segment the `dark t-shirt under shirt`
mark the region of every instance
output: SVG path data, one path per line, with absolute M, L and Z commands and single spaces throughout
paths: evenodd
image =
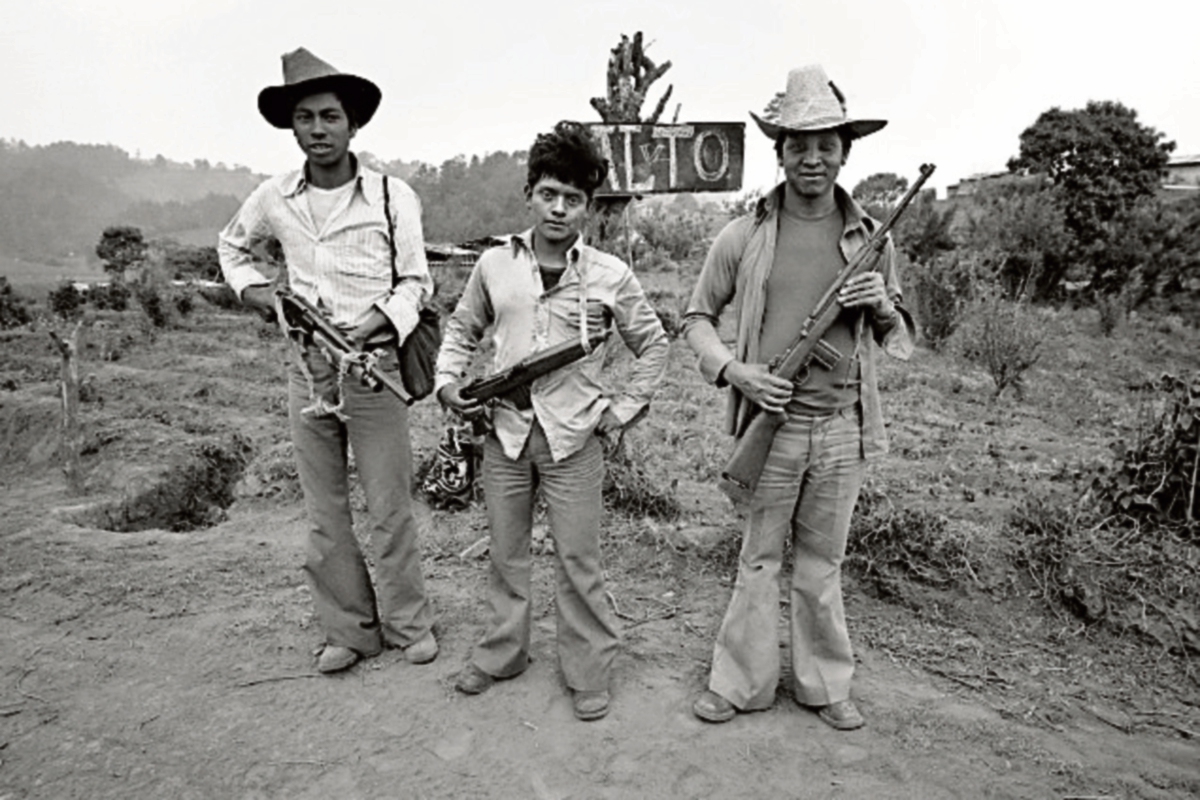
M 845 262 L 839 246 L 844 224 L 840 207 L 817 219 L 803 217 L 782 208 L 779 215 L 779 226 L 773 264 L 767 282 L 763 324 L 760 340 L 760 355 L 768 363 L 794 342 L 805 320 L 831 285 Z M 805 380 L 796 387 L 789 410 L 818 415 L 833 413 L 857 402 L 861 380 L 858 361 L 854 356 L 854 312 L 844 311 L 822 338 L 842 355 L 832 369 L 827 369 L 814 362 Z

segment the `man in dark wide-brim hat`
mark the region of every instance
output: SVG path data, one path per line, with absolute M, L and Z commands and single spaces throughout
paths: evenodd
M 773 145 L 785 178 L 751 213 L 728 224 L 712 245 L 685 314 L 683 329 L 707 381 L 731 388 L 727 430 L 735 435 L 752 406 L 788 417 L 776 436 L 754 497 L 743 509 L 746 520 L 736 585 L 715 644 L 708 689 L 692 705 L 695 715 L 708 722 L 724 722 L 739 713 L 771 707 L 779 677 L 779 577 L 786 540 L 792 542 L 794 559 L 789 602 L 793 697 L 835 729 L 850 730 L 865 724 L 850 695 L 854 662 L 843 610 L 840 575 L 851 517 L 863 478 L 866 460 L 885 451 L 886 441 L 875 372 L 876 348 L 904 360 L 911 354 L 914 328 L 904 308 L 890 241 L 874 271 L 850 279 L 837 296 L 843 310 L 823 340 L 834 348 L 827 364 L 815 364 L 795 383 L 770 374 L 767 365 L 797 338 L 803 323 L 847 262 L 865 245 L 877 225 L 836 182 L 854 140 L 884 128 L 885 121 L 849 118 L 842 94 L 818 65 L 792 70 L 775 121 L 751 115 Z M 738 308 L 736 349 L 731 351 L 716 334 L 719 315 L 731 301 Z
M 303 48 L 282 56 L 284 84 L 263 89 L 258 98 L 259 111 L 274 127 L 291 130 L 306 158 L 302 168 L 265 181 L 250 196 L 219 237 L 219 256 L 224 277 L 245 305 L 268 311 L 274 307 L 272 282 L 260 270 L 255 248 L 273 237 L 282 245 L 290 289 L 320 308 L 362 348 L 383 353 L 378 365 L 399 377 L 397 346 L 415 329 L 420 308 L 432 294 L 432 281 L 426 264 L 418 198 L 404 182 L 364 168 L 349 149 L 351 138 L 374 117 L 382 94 L 370 80 L 340 72 Z M 411 456 L 407 406 L 389 392 L 376 393 L 354 381 L 340 381 L 338 371 L 314 348 L 297 348 L 289 372 L 289 414 L 296 464 L 311 523 L 305 569 L 325 640 L 316 664 L 321 673 L 338 672 L 388 646 L 402 647 L 407 661 L 427 664 L 438 655 L 432 611 L 426 597 L 410 494 Z M 377 554 L 374 587 L 354 534 L 349 499 L 347 448 L 352 449 L 367 501 L 370 537 Z

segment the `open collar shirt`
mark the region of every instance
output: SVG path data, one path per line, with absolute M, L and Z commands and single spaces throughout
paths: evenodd
M 683 333 L 702 320 L 716 328 L 722 311 L 731 301 L 735 304 L 737 337 L 734 354 L 722 345 L 698 354 L 700 371 L 709 382 L 716 382 L 723 368 L 733 359 L 747 363 L 760 363 L 759 347 L 763 321 L 767 280 L 774 262 L 779 210 L 785 192 L 782 184 L 761 201 L 755 212 L 731 221 L 713 242 L 684 316 Z M 903 306 L 894 248 L 890 238 L 875 268 L 883 275 L 886 291 L 897 308 L 900 322 L 885 330 L 864 322 L 871 315 L 863 313 L 855 327 L 856 349 L 862 362 L 861 415 L 863 456 L 869 458 L 887 452 L 887 442 L 875 369 L 874 348 L 880 345 L 889 355 L 906 361 L 912 353 L 916 330 L 911 315 Z M 869 240 L 877 225 L 841 186 L 835 186 L 835 198 L 845 220 L 839 249 L 848 262 Z M 726 422 L 727 432 L 736 434 L 751 404 L 732 386 Z M 863 328 L 870 328 L 873 336 L 865 336 Z
M 568 251 L 566 269 L 556 286 L 546 291 L 534 252 L 532 229 L 512 238 L 511 244 L 491 249 L 480 255 L 453 314 L 447 320 L 437 366 L 437 388 L 462 380 L 485 333 L 490 329 L 494 353 L 489 374 L 507 369 L 530 355 L 612 325 L 637 359 L 626 382 L 607 392 L 601 380 L 610 339 L 582 359 L 535 380 L 531 386 L 532 408 L 523 411 L 502 400 L 495 405 L 493 419 L 496 434 L 508 458 L 519 458 L 536 419 L 543 427 L 555 462 L 581 450 L 607 407 L 625 424 L 646 408 L 666 369 L 669 342 L 654 307 L 649 302 L 632 270 L 621 260 L 583 244 L 580 237 Z
M 259 271 L 255 248 L 273 236 L 280 242 L 286 260 L 290 289 L 326 312 L 334 326 L 350 330 L 368 319 L 373 308 L 387 316 L 401 341 L 416 327 L 419 310 L 432 294 L 433 284 L 426 261 L 419 198 L 405 182 L 392 177 L 387 178 L 396 251 L 394 275 L 384 208 L 384 176 L 357 163 L 353 190 L 337 204 L 319 230 L 309 208 L 307 171 L 301 169 L 269 179 L 257 187 L 219 236 L 218 253 L 225 280 L 240 298 L 247 287 L 273 283 Z

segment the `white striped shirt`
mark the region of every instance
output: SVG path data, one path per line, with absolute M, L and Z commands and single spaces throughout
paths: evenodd
M 389 318 L 401 341 L 416 327 L 419 309 L 432 295 L 433 283 L 427 265 L 420 219 L 420 202 L 413 190 L 401 180 L 389 176 L 390 207 L 395 229 L 396 262 L 394 282 L 388 239 L 388 225 L 384 214 L 383 175 L 359 165 L 353 180 L 355 189 L 339 202 L 320 229 L 315 225 L 306 193 L 309 186 L 303 169 L 272 178 L 258 186 L 219 236 L 218 252 L 223 275 L 239 298 L 247 287 L 272 283 L 255 266 L 260 262 L 252 249 L 273 236 L 280 241 L 287 264 L 290 289 L 327 312 L 333 324 L 346 330 L 365 322 L 375 307 Z

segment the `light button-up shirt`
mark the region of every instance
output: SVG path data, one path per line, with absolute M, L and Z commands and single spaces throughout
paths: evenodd
M 646 297 L 633 271 L 619 259 L 576 241 L 567 254 L 568 265 L 556 286 L 545 291 L 533 251 L 531 230 L 514 237 L 510 245 L 490 249 L 480 256 L 453 314 L 448 318 L 437 366 L 437 389 L 464 378 L 473 354 L 489 328 L 495 349 L 490 373 L 502 371 L 533 354 L 567 341 L 579 341 L 582 328 L 592 332 L 612 325 L 637 359 L 626 382 L 609 393 L 604 388 L 601 375 L 611 339 L 583 359 L 535 380 L 531 386 L 532 408 L 523 410 L 502 402 L 495 406 L 493 420 L 496 434 L 508 458 L 519 458 L 535 420 L 542 424 L 553 458 L 558 462 L 582 448 L 607 407 L 624 423 L 634 418 L 650 401 L 666 369 L 669 342 L 655 310 Z
M 351 329 L 367 320 L 373 308 L 386 315 L 402 341 L 416 326 L 419 310 L 432 294 L 433 284 L 426 261 L 419 198 L 405 182 L 392 177 L 387 178 L 396 252 L 394 277 L 388 240 L 388 225 L 384 214 L 383 175 L 358 165 L 352 190 L 335 205 L 321 229 L 316 228 L 307 194 L 309 186 L 303 169 L 269 179 L 256 188 L 219 236 L 218 253 L 225 280 L 239 297 L 250 286 L 271 284 L 258 268 L 254 248 L 273 236 L 280 241 L 287 263 L 290 288 L 303 298 L 326 311 L 335 326 Z

